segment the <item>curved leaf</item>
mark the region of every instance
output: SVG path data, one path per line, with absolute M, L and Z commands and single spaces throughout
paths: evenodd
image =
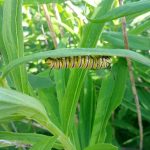
M 107 13 L 99 18 L 94 19 L 90 19 L 88 18 L 91 22 L 98 23 L 102 23 L 107 21 L 111 21 L 111 20 L 119 18 L 125 16 L 127 16 L 139 13 L 141 14 L 146 12 L 150 11 L 150 1 L 148 0 L 144 0 L 142 1 L 134 2 L 127 4 L 124 5 L 117 8 L 115 8 L 111 10 Z
M 43 140 L 48 140 L 53 139 L 53 136 L 49 136 L 40 134 L 32 133 L 21 133 L 5 132 L 0 132 L 0 140 L 7 141 L 5 142 L 9 143 L 8 146 L 15 146 L 20 145 L 20 144 L 29 146 L 34 145 L 37 143 L 38 143 Z M 54 146 L 54 147 L 59 149 L 63 147 L 59 144 L 55 143 Z M 4 145 L 3 144 L 2 145 L 0 141 L 0 147 Z M 7 142 L 8 140 L 9 142 Z
M 3 77 L 6 76 L 9 71 L 14 68 L 20 64 L 30 61 L 38 59 L 50 57 L 53 58 L 65 57 L 72 56 L 77 56 L 92 55 L 96 56 L 100 55 L 105 56 L 113 56 L 128 57 L 145 65 L 150 66 L 150 59 L 147 58 L 142 55 L 132 51 L 123 49 L 111 49 L 93 48 L 83 48 L 67 49 L 64 48 L 60 49 L 48 51 L 36 53 L 31 55 L 20 58 L 14 61 L 13 61 L 3 69 Z
M 56 125 L 49 119 L 45 109 L 43 105 L 40 102 L 40 101 L 34 98 L 24 94 L 22 94 L 13 90 L 3 89 L 5 88 L 0 88 L 0 120 L 8 117 L 21 116 L 25 117 L 25 118 L 34 120 L 36 121 L 48 130 L 53 134 L 59 137 L 59 140 L 67 150 L 71 150 L 70 149 L 74 150 L 74 147 L 70 141 L 68 137 L 66 137 Z
M 149 50 L 150 48 L 150 39 L 149 37 L 139 36 L 134 35 L 130 34 L 128 34 L 129 46 L 130 49 L 139 50 Z M 117 47 L 124 48 L 124 44 L 123 37 L 122 33 L 118 32 L 112 32 L 108 31 L 110 32 L 104 32 L 102 35 L 102 39 L 106 41 L 108 41 L 109 45 L 111 43 L 112 45 Z

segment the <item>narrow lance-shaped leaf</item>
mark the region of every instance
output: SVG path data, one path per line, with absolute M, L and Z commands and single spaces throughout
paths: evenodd
M 110 20 L 116 19 L 121 17 L 135 14 L 140 13 L 140 14 L 150 11 L 150 1 L 148 0 L 144 0 L 142 1 L 134 2 L 127 4 L 124 5 L 114 9 L 110 10 L 109 12 L 102 16 L 98 18 L 95 19 L 91 18 L 93 19 L 88 19 L 91 21 L 95 23 L 102 23 L 108 21 L 112 21 Z
M 6 50 L 5 49 L 4 42 L 3 41 L 2 30 L 2 26 L 3 20 L 2 22 L 3 18 L 3 7 L 4 6 L 0 5 L 0 52 L 1 52 L 4 63 L 6 63 L 7 65 L 8 61 L 8 55 Z
M 106 134 L 106 128 L 107 124 L 112 112 L 119 106 L 123 97 L 126 85 L 127 68 L 125 60 L 120 60 L 118 63 L 113 66 L 111 74 L 107 79 L 103 80 L 102 87 L 101 85 L 100 93 L 97 106 L 94 123 L 93 126 L 92 134 L 90 142 L 91 145 L 99 142 L 101 143 L 105 142 Z
M 106 132 L 105 131 L 106 127 L 106 123 L 107 117 L 106 119 L 107 113 L 112 110 L 109 110 L 109 108 L 110 102 L 113 91 L 114 85 L 115 85 L 114 83 L 114 79 L 112 74 L 109 74 L 102 82 L 102 83 L 99 95 L 97 102 L 97 107 L 96 109 L 94 122 L 93 127 L 90 143 L 90 145 L 97 144 L 95 143 L 101 142 L 103 143 L 106 136 Z
M 138 34 L 142 33 L 142 32 L 147 30 L 150 29 L 150 20 L 146 20 L 148 21 L 145 21 L 141 24 L 137 26 L 135 26 L 137 27 L 129 31 L 129 33 L 134 34 Z
M 26 146 L 30 146 L 29 147 L 36 144 L 37 143 L 38 143 L 43 140 L 49 140 L 54 138 L 53 136 L 49 136 L 35 133 L 22 133 L 6 132 L 0 132 L 0 140 L 3 140 L 7 142 L 8 140 L 9 144 L 8 146 L 16 146 L 21 144 Z M 57 148 L 62 148 L 62 145 L 60 144 L 54 143 L 54 147 Z M 2 146 L 1 143 L 0 146 Z
M 92 130 L 92 126 L 94 118 L 95 112 L 94 114 L 96 100 L 95 93 L 95 87 L 92 79 L 90 75 L 91 74 L 88 74 L 85 80 L 84 87 L 83 86 L 83 91 L 81 93 L 80 104 L 79 121 L 79 133 L 81 144 L 81 149 L 86 148 L 84 147 L 88 146 L 91 135 Z
M 86 56 L 84 55 L 90 56 L 88 55 L 97 56 L 99 55 L 104 56 L 113 56 L 128 57 L 145 65 L 150 66 L 150 59 L 147 58 L 142 55 L 132 51 L 123 49 L 110 49 L 92 48 L 76 48 L 74 49 L 59 49 L 52 51 L 48 51 L 36 53 L 28 56 L 25 56 L 16 60 L 15 60 L 6 66 L 4 67 L 3 72 L 3 77 L 4 77 L 8 74 L 10 70 L 14 68 L 20 64 L 25 63 L 29 61 L 38 59 L 50 57 L 53 58 L 65 57 L 74 56 Z
M 149 37 L 139 36 L 134 35 L 130 34 L 128 34 L 129 44 L 130 49 L 139 50 L 149 50 L 150 48 L 150 39 Z M 118 48 L 118 47 L 123 48 L 124 48 L 124 44 L 122 33 L 118 32 L 104 32 L 102 35 L 102 39 L 106 41 L 108 41 L 108 43 L 110 43 L 114 46 Z
M 8 60 L 10 63 L 11 61 L 24 56 L 24 47 L 23 38 L 22 19 L 22 0 L 6 0 L 4 1 L 3 16 L 3 21 L 2 30 L 4 44 L 7 55 L 7 56 L 3 56 L 5 60 L 6 58 L 6 61 L 8 56 Z M 28 83 L 26 70 L 24 65 L 20 65 L 22 66 L 18 66 L 12 73 L 11 71 L 11 77 L 14 83 L 16 89 L 25 93 L 28 93 Z

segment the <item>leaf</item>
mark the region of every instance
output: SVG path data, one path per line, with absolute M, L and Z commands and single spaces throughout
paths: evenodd
M 55 86 L 53 85 L 52 81 L 47 77 L 49 76 L 45 77 L 42 77 L 38 75 L 29 74 L 29 78 L 28 76 L 29 80 L 29 81 L 31 85 L 34 89 L 39 89 L 50 88 L 51 86 L 51 88 Z
M 3 8 L 0 4 L 0 51 L 2 54 L 3 59 L 4 63 L 8 63 L 8 59 L 7 52 L 6 52 L 3 40 L 2 31 L 2 27 L 3 13 Z
M 124 130 L 128 130 L 129 132 L 134 134 L 137 135 L 138 135 L 139 132 L 137 128 L 135 127 L 130 123 L 126 120 L 122 120 L 116 119 L 113 121 L 113 126 L 120 128 Z
M 2 119 L 6 117 L 12 116 L 16 116 L 18 115 L 26 117 L 29 119 L 33 119 L 37 121 L 38 122 L 43 123 L 47 120 L 48 122 L 48 118 L 45 109 L 38 100 L 35 99 L 31 97 L 17 92 L 12 90 L 8 90 L 6 89 L 0 88 L 0 113 L 1 111 L 0 119 Z
M 74 74 L 70 74 L 72 75 L 69 77 L 73 79 L 68 81 L 68 85 L 66 89 L 65 96 L 64 94 L 64 99 L 62 101 L 60 105 L 61 109 L 60 107 L 61 116 L 62 120 L 61 120 L 63 124 L 62 124 L 64 129 L 67 129 L 64 131 L 68 134 L 71 129 L 71 125 L 69 124 L 73 124 L 74 120 L 74 114 L 76 110 L 76 104 L 78 99 L 75 97 L 79 97 L 80 93 L 79 91 L 81 90 L 83 82 L 84 76 L 85 78 L 84 70 L 82 71 L 80 69 L 75 69 L 74 71 L 73 69 Z M 75 77 L 78 76 L 78 82 Z M 82 72 L 84 73 L 80 76 L 78 75 L 82 73 L 81 72 Z M 72 84 L 72 89 L 70 89 L 70 87 Z M 76 90 L 75 87 L 78 87 Z M 71 98 L 72 100 L 69 99 Z
M 59 104 L 57 100 L 57 96 L 56 98 L 55 93 L 54 87 L 46 89 L 39 89 L 38 92 L 39 97 L 40 101 L 44 105 L 49 117 L 55 124 L 56 125 L 59 127 L 60 127 L 60 119 L 59 108 Z
M 150 11 L 150 1 L 148 0 L 142 0 L 144 1 L 133 2 L 128 4 L 124 4 L 124 5 L 117 8 L 115 8 L 111 10 L 104 15 L 99 18 L 93 19 L 94 18 L 90 19 L 88 19 L 92 22 L 97 23 L 101 23 L 113 20 L 114 19 L 121 18 L 119 17 L 127 16 L 135 14 L 140 13 L 140 15 L 143 13 Z
M 74 146 L 73 146 L 68 137 L 65 136 L 61 131 L 49 118 L 44 107 L 40 102 L 40 101 L 34 98 L 29 96 L 15 91 L 2 88 L 0 88 L 0 120 L 9 117 L 19 116 L 24 117 L 28 119 L 31 119 L 37 122 L 44 127 L 50 132 L 54 135 L 59 136 L 59 140 L 67 150 L 72 149 L 74 150 Z
M 96 104 L 95 87 L 93 81 L 88 73 L 86 77 L 83 89 L 81 93 L 80 100 L 80 104 L 79 121 L 79 133 L 82 149 L 88 146 L 91 135 L 92 130 L 92 126 L 94 118 L 95 112 L 95 102 Z
M 62 100 L 65 92 L 65 86 L 66 88 L 65 79 L 65 70 L 63 69 L 60 70 L 56 69 L 54 71 L 54 76 L 56 87 L 57 97 L 59 102 L 61 103 Z
M 143 32 L 144 31 L 148 30 L 150 27 L 150 20 L 146 20 L 148 21 L 145 21 L 141 24 L 137 26 L 135 26 L 137 27 L 129 31 L 130 34 L 139 34 Z M 144 45 L 143 44 L 143 46 L 144 46 Z
M 53 147 L 54 143 L 55 143 L 57 138 L 55 137 L 50 138 L 45 140 L 42 140 L 35 144 L 33 146 L 31 149 L 32 150 L 51 150 Z
M 5 132 L 0 132 L 0 140 L 10 141 L 9 142 L 10 145 L 8 146 L 15 146 L 15 144 L 19 144 L 17 145 L 21 144 L 28 145 L 33 145 L 40 142 L 42 140 L 48 141 L 49 140 L 55 138 L 52 136 L 48 136 L 40 134 L 32 133 L 21 133 Z M 54 143 L 54 147 L 59 148 L 61 147 L 61 145 L 56 143 Z
M 3 72 L 3 77 L 7 75 L 8 74 L 10 70 L 14 68 L 20 64 L 33 60 L 50 57 L 53 58 L 66 57 L 73 56 L 77 56 L 92 55 L 96 56 L 100 55 L 105 56 L 115 56 L 124 57 L 128 57 L 145 65 L 150 66 L 150 59 L 130 50 L 120 49 L 110 49 L 92 48 L 83 48 L 67 49 L 63 48 L 65 49 L 59 49 L 51 51 L 52 50 L 48 51 L 36 53 L 28 56 L 25 56 L 16 60 L 15 60 L 6 66 L 4 67 Z
M 102 83 L 99 95 L 97 102 L 97 105 L 95 115 L 93 126 L 93 128 L 91 136 L 90 145 L 92 145 L 96 143 L 101 142 L 103 143 L 106 136 L 105 129 L 107 124 L 106 123 L 108 119 L 109 118 L 106 118 L 108 111 L 112 111 L 109 108 L 111 97 L 113 92 L 114 84 L 114 80 L 112 74 L 110 74 L 105 77 L 105 78 L 102 82 Z
M 22 19 L 22 0 L 6 0 L 4 1 L 3 12 L 3 18 L 2 23 L 3 21 L 2 28 L 2 32 L 5 49 L 3 49 L 3 57 L 6 63 L 10 62 L 20 57 L 23 57 L 24 55 L 24 47 L 23 38 Z M 27 73 L 24 65 L 20 65 L 22 66 L 18 66 L 12 73 L 11 71 L 11 77 L 15 85 L 15 87 L 18 91 L 22 91 L 24 93 L 28 93 L 28 86 Z
M 128 34 L 129 46 L 130 49 L 139 50 L 149 50 L 150 48 L 150 39 L 149 37 L 139 36 L 134 35 L 130 34 Z M 114 46 L 116 47 L 120 47 L 123 48 L 124 46 L 123 36 L 122 33 L 118 32 L 112 32 L 108 31 L 110 32 L 105 32 L 102 34 L 102 38 L 104 41 L 108 41 L 110 43 Z
M 102 143 L 105 142 L 106 136 L 106 129 L 108 121 L 112 113 L 120 104 L 122 100 L 125 90 L 126 84 L 127 68 L 125 60 L 120 59 L 120 61 L 116 64 L 114 66 L 110 75 L 105 78 L 102 82 L 102 83 L 97 104 L 97 105 L 93 127 L 90 143 L 92 145 L 97 143 L 100 142 Z
M 85 150 L 118 150 L 118 148 L 110 144 L 101 143 L 99 144 L 95 144 L 97 145 L 90 146 L 84 149 Z
M 126 108 L 127 108 L 132 111 L 136 113 L 137 113 L 136 107 L 134 103 L 124 99 L 121 105 L 125 107 Z M 142 107 L 141 106 L 141 111 L 143 118 L 144 118 L 148 121 L 150 122 L 150 116 L 149 118 L 150 114 L 150 113 L 149 109 L 148 111 Z

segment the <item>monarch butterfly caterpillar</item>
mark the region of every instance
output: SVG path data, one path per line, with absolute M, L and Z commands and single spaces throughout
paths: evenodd
M 54 58 L 56 59 L 52 58 L 48 58 L 47 57 L 46 62 L 50 68 L 58 68 L 56 69 L 65 68 L 78 68 L 97 69 L 109 67 L 111 63 L 111 58 L 107 56 L 101 56 L 103 57 L 99 56 L 74 56 L 72 57 L 68 57 Z

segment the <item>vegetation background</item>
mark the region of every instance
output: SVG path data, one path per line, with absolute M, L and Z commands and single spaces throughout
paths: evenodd
M 119 6 L 119 0 L 73 0 L 69 1 L 61 0 L 0 0 L 0 74 L 1 72 L 0 84 L 0 149 L 5 150 L 23 149 L 40 150 L 61 149 L 72 150 L 98 150 L 137 149 L 150 150 L 150 61 L 149 57 L 150 49 L 150 0 L 125 0 L 123 6 Z M 50 69 L 45 62 L 45 58 L 50 57 L 80 56 L 82 55 L 105 55 L 112 56 L 112 61 L 111 68 L 98 70 L 76 69 Z M 130 81 L 128 68 L 125 57 L 131 58 L 136 89 L 140 105 L 139 113 L 141 111 L 142 122 L 139 121 L 139 116 L 132 91 L 132 85 Z M 122 26 L 121 17 L 125 16 L 127 22 L 126 27 L 128 34 L 129 50 L 124 50 L 124 38 L 122 32 Z

